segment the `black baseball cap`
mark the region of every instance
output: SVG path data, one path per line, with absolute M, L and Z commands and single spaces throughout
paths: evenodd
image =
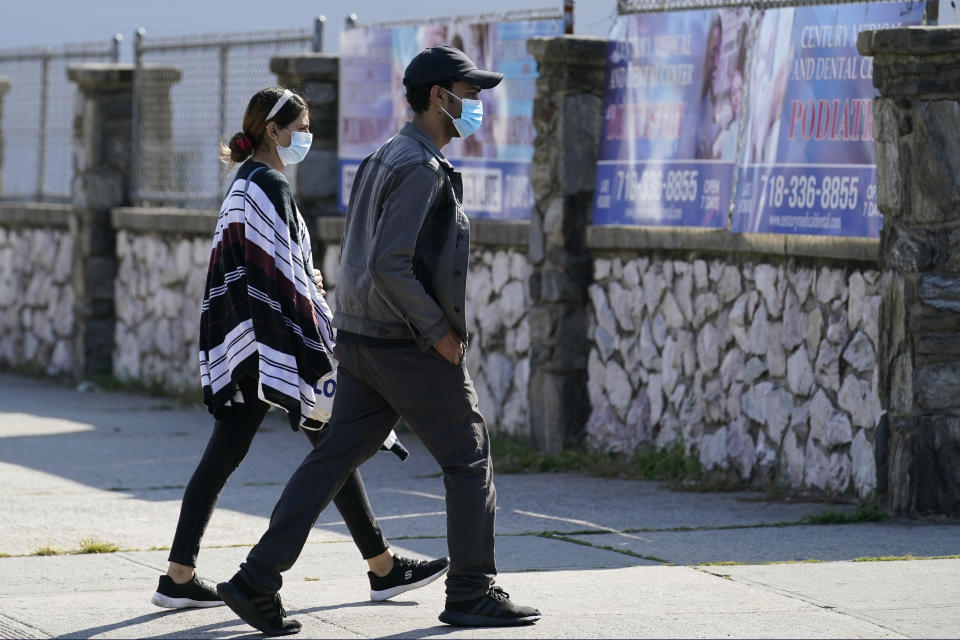
M 418 87 L 438 82 L 450 78 L 454 78 L 466 81 L 485 89 L 493 88 L 500 83 L 503 78 L 502 74 L 478 69 L 471 59 L 457 48 L 450 46 L 437 46 L 425 49 L 415 56 L 404 72 L 403 83 L 409 87 Z

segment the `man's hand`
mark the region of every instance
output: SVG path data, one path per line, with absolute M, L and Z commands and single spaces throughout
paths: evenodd
M 313 276 L 315 283 L 319 290 L 322 295 L 326 296 L 326 292 L 323 286 L 323 280 L 321 271 L 314 269 L 313 272 Z
M 450 362 L 455 365 L 459 364 L 464 354 L 464 347 L 458 334 L 451 330 L 439 340 L 433 344 L 433 348 L 437 350 L 442 356 Z

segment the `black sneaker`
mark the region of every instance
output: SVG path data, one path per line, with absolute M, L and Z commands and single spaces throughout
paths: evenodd
M 434 581 L 446 573 L 449 567 L 449 559 L 445 557 L 431 561 L 423 561 L 410 559 L 395 554 L 393 568 L 385 577 L 378 577 L 375 573 L 368 571 L 368 576 L 371 586 L 370 599 L 374 601 L 383 601 L 405 592 L 422 587 Z
M 445 609 L 438 617 L 441 622 L 455 626 L 477 627 L 510 626 L 532 624 L 541 618 L 540 612 L 535 608 L 517 605 L 510 601 L 509 595 L 497 586 L 492 586 L 485 595 L 473 600 L 456 602 L 447 601 Z
M 301 624 L 295 620 L 286 619 L 286 613 L 282 605 L 279 594 L 248 596 L 232 580 L 217 584 L 217 592 L 230 609 L 246 622 L 266 635 L 273 636 L 289 635 L 298 633 L 301 629 Z
M 169 575 L 161 575 L 156 592 L 152 596 L 151 603 L 159 607 L 175 609 L 194 607 L 211 607 L 220 606 L 224 604 L 214 588 L 194 575 L 190 581 L 182 584 L 175 583 Z

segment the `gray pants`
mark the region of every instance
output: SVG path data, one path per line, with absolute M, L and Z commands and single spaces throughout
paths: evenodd
M 495 579 L 494 536 L 496 494 L 486 425 L 478 409 L 476 391 L 464 364 L 452 365 L 431 348 L 425 352 L 416 347 L 385 348 L 338 344 L 334 353 L 340 365 L 332 421 L 321 433 L 319 441 L 292 475 L 272 513 L 269 528 L 240 567 L 240 575 L 254 590 L 275 594 L 282 585 L 281 573 L 294 565 L 319 514 L 334 497 L 352 471 L 377 451 L 399 417 L 415 432 L 442 468 L 446 492 L 447 532 L 450 567 L 445 583 L 448 601 L 470 600 L 484 594 Z

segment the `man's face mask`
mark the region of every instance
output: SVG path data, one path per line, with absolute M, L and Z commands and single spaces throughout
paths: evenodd
M 444 113 L 450 117 L 457 131 L 461 138 L 465 138 L 475 133 L 480 127 L 482 123 L 483 109 L 482 102 L 479 100 L 460 98 L 448 90 L 444 89 L 449 95 L 461 102 L 461 116 L 455 119 L 451 114 L 441 107 Z

